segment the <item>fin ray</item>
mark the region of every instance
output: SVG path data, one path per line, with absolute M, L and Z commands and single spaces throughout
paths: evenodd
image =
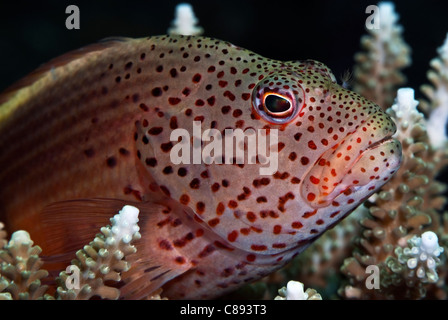
M 0 96 L 0 107 L 21 90 L 31 85 L 42 78 L 44 78 L 52 69 L 60 67 L 70 63 L 71 62 L 81 58 L 90 53 L 101 51 L 114 46 L 118 43 L 132 40 L 129 38 L 121 37 L 121 38 L 115 37 L 117 38 L 107 38 L 97 43 L 91 44 L 78 49 L 73 50 L 54 58 L 43 64 L 23 78 L 19 80 L 1 93 Z
M 181 265 L 174 262 L 181 255 L 174 247 L 172 251 L 165 250 L 161 251 L 159 245 L 160 237 L 170 237 L 170 235 L 157 231 L 157 223 L 162 219 L 166 219 L 167 213 L 167 206 L 150 202 L 129 203 L 129 201 L 113 199 L 80 199 L 54 203 L 48 206 L 40 213 L 41 229 L 45 234 L 45 239 L 49 239 L 44 244 L 43 259 L 45 263 L 45 267 L 52 275 L 57 276 L 56 271 L 61 271 L 69 264 L 71 259 L 75 258 L 75 252 L 93 240 L 96 234 L 100 232 L 100 228 L 109 224 L 109 219 L 119 211 L 125 204 L 135 205 L 140 211 L 138 224 L 142 238 L 134 243 L 137 249 L 136 253 L 125 258 L 131 265 L 131 269 L 122 274 L 121 298 L 130 299 L 143 299 L 154 292 L 167 282 L 192 268 L 192 264 L 187 261 Z

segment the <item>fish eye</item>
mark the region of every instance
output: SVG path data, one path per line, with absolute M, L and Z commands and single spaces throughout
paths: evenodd
M 285 124 L 291 122 L 299 113 L 304 106 L 305 96 L 304 91 L 297 81 L 289 75 L 286 76 L 276 73 L 261 81 L 254 87 L 252 95 L 252 103 L 253 109 L 257 114 L 270 123 L 279 124 Z
M 275 117 L 283 117 L 291 113 L 292 109 L 292 102 L 287 98 L 277 94 L 267 94 L 264 98 L 264 102 L 263 104 L 266 112 L 272 116 Z

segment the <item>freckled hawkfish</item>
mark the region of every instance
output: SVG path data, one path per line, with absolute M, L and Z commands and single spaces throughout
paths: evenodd
M 392 136 L 396 129 L 394 123 L 377 105 L 338 85 L 330 69 L 320 62 L 311 60 L 283 62 L 266 58 L 226 42 L 204 37 L 180 36 L 156 36 L 143 39 L 117 39 L 97 44 L 69 53 L 46 64 L 5 92 L 0 98 L 0 217 L 10 230 L 26 229 L 47 257 L 61 257 L 89 242 L 100 227 L 126 203 L 139 207 L 142 239 L 136 243 L 137 253 L 129 257 L 132 267 L 123 275 L 121 293 L 124 298 L 142 298 L 161 287 L 168 298 L 213 298 L 260 278 L 283 266 L 325 231 L 337 223 L 391 178 L 401 163 L 401 145 Z M 219 148 L 228 129 L 257 134 L 244 136 L 230 148 Z M 250 152 L 254 137 L 267 142 L 267 153 Z M 206 154 L 207 145 L 217 147 L 206 157 L 194 162 L 195 144 Z M 272 172 L 261 173 L 260 169 L 268 166 L 267 157 L 274 155 L 277 163 Z M 195 128 L 201 130 L 203 136 L 194 134 Z M 180 129 L 190 135 L 178 135 Z

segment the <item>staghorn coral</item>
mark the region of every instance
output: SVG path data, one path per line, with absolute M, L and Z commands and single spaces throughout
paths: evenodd
M 94 240 L 76 253 L 77 259 L 72 260 L 72 266 L 75 266 L 81 277 L 76 287 L 71 286 L 67 288 L 69 277 L 66 271 L 62 271 L 58 280 L 60 285 L 57 290 L 57 296 L 62 299 L 68 300 L 89 299 L 96 295 L 106 299 L 118 299 L 120 294 L 118 289 L 105 284 L 106 281 L 113 281 L 117 282 L 121 280 L 120 273 L 125 272 L 130 269 L 130 264 L 122 258 L 136 252 L 136 248 L 129 242 L 140 239 L 139 227 L 137 225 L 139 209 L 131 206 L 124 206 L 120 213 L 111 218 L 112 227 L 101 227 L 101 234 L 97 235 Z
M 399 89 L 397 99 L 397 103 L 388 110 L 397 122 L 398 130 L 396 136 L 403 144 L 403 162 L 401 167 L 390 182 L 385 185 L 375 198 L 365 203 L 369 207 L 370 217 L 360 220 L 364 229 L 359 240 L 358 251 L 354 252 L 353 256 L 345 260 L 341 270 L 349 278 L 349 285 L 344 286 L 340 291 L 341 295 L 346 298 L 371 299 L 382 299 L 425 298 L 427 289 L 425 281 L 412 281 L 414 276 L 409 272 L 410 266 L 403 263 L 403 253 L 407 252 L 404 248 L 408 242 L 413 243 L 413 236 L 421 234 L 423 230 L 433 227 L 431 222 L 439 217 L 427 207 L 434 206 L 434 202 L 423 205 L 428 184 L 437 173 L 428 171 L 428 167 L 434 169 L 430 164 L 433 159 L 433 151 L 429 144 L 426 129 L 426 122 L 423 116 L 416 108 L 418 103 L 414 99 L 414 93 L 412 89 Z M 375 265 L 380 269 L 380 288 L 376 290 L 368 289 L 365 285 L 368 275 L 365 270 L 368 265 Z
M 379 19 L 379 29 L 374 28 L 368 29 L 369 35 L 362 36 L 361 45 L 365 51 L 355 55 L 356 64 L 354 70 L 354 79 L 353 90 L 359 93 L 368 99 L 375 102 L 385 110 L 392 105 L 396 92 L 397 88 L 406 81 L 405 76 L 401 73 L 401 69 L 407 66 L 411 63 L 409 46 L 405 43 L 402 37 L 403 28 L 397 24 L 399 16 L 395 13 L 393 3 L 389 2 L 382 2 L 378 4 L 378 11 L 374 19 Z
M 278 296 L 276 296 L 274 300 L 322 300 L 322 298 L 316 290 L 309 288 L 304 292 L 304 287 L 303 283 L 296 281 L 289 281 L 286 287 L 282 287 L 282 288 L 278 290 Z
M 394 254 L 398 257 L 397 261 L 402 265 L 404 265 L 407 269 L 406 281 L 408 281 L 408 286 L 412 286 L 414 281 L 419 281 L 432 283 L 436 283 L 438 279 L 438 275 L 435 268 L 440 264 L 440 259 L 438 258 L 445 249 L 439 245 L 437 235 L 431 231 L 427 231 L 420 237 L 415 236 L 408 240 L 408 248 L 397 247 Z
M 421 86 L 421 90 L 427 97 L 429 101 L 422 99 L 420 104 L 423 111 L 427 114 L 429 114 L 428 125 L 428 133 L 432 145 L 436 148 L 441 148 L 446 144 L 447 138 L 447 134 L 444 127 L 448 119 L 448 34 L 444 43 L 438 50 L 439 56 L 431 60 L 430 64 L 433 70 L 428 71 L 427 76 L 432 85 L 426 84 Z
M 187 3 L 181 3 L 176 6 L 175 19 L 172 23 L 172 27 L 168 29 L 168 34 L 177 35 L 201 35 L 204 31 L 202 27 L 195 25 L 199 22 L 194 13 L 191 5 Z
M 137 224 L 139 210 L 131 206 L 124 206 L 122 210 L 111 219 L 111 226 L 101 228 L 101 233 L 96 236 L 94 240 L 76 253 L 77 258 L 72 263 L 57 279 L 59 285 L 56 292 L 56 298 L 65 300 L 86 299 L 96 296 L 107 299 L 119 299 L 119 289 L 109 286 L 106 281 L 120 281 L 120 274 L 128 270 L 131 266 L 124 259 L 129 255 L 136 252 L 136 248 L 130 243 L 141 238 Z M 48 276 L 48 271 L 40 269 L 43 263 L 39 256 L 41 249 L 37 246 L 33 246 L 33 242 L 26 231 L 16 231 L 11 237 L 10 241 L 0 251 L 0 299 L 55 299 L 50 295 L 46 293 L 48 286 L 41 284 L 41 280 Z M 160 291 L 154 294 L 154 299 L 160 298 Z M 5 237 L 5 233 L 0 229 L 0 236 Z
M 33 246 L 33 242 L 30 238 L 29 234 L 25 231 L 17 231 L 12 234 L 11 239 L 0 251 L 0 297 L 4 299 L 26 300 L 45 299 L 50 297 L 48 295 L 44 295 L 48 287 L 41 284 L 41 279 L 45 278 L 49 273 L 45 270 L 40 269 L 43 263 L 39 256 L 41 249 L 37 246 Z

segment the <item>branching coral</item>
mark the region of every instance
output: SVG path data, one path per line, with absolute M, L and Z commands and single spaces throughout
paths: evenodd
M 17 231 L 11 235 L 11 240 L 0 251 L 0 298 L 7 299 L 23 300 L 48 298 L 48 296 L 44 296 L 48 286 L 41 285 L 41 280 L 48 275 L 47 271 L 40 269 L 43 263 L 39 257 L 41 250 L 39 246 L 33 246 L 33 242 L 30 238 L 29 234 L 25 231 Z
M 439 245 L 437 235 L 431 231 L 427 231 L 420 237 L 415 236 L 408 240 L 408 248 L 397 247 L 394 254 L 398 257 L 397 261 L 402 265 L 404 265 L 407 270 L 406 280 L 408 281 L 408 286 L 412 286 L 414 281 L 419 281 L 433 283 L 437 282 L 438 276 L 436 268 L 440 263 L 439 255 L 444 251 L 444 248 Z
M 322 300 L 321 296 L 316 290 L 309 288 L 304 292 L 304 287 L 303 283 L 296 281 L 289 281 L 286 287 L 282 287 L 282 288 L 278 290 L 279 295 L 274 300 Z
M 140 239 L 139 229 L 137 225 L 139 209 L 131 206 L 124 206 L 120 213 L 114 216 L 111 220 L 112 225 L 101 228 L 101 234 L 97 235 L 94 240 L 76 253 L 77 259 L 72 261 L 72 265 L 68 267 L 66 271 L 62 272 L 57 280 L 59 284 L 56 295 L 56 299 L 88 299 L 96 295 L 108 299 L 117 299 L 119 295 L 119 290 L 106 284 L 106 281 L 120 281 L 120 274 L 128 270 L 131 266 L 124 259 L 137 250 L 130 242 Z M 44 293 L 48 290 L 46 285 L 41 285 L 41 280 L 49 275 L 47 271 L 40 269 L 43 263 L 39 257 L 42 248 L 33 245 L 28 233 L 24 231 L 18 231 L 12 234 L 11 240 L 0 251 L 0 299 L 53 299 L 53 297 Z M 5 238 L 5 233 L 1 231 L 0 236 Z
M 173 26 L 168 30 L 168 34 L 179 35 L 201 35 L 203 32 L 203 28 L 195 25 L 198 23 L 198 19 L 196 18 L 191 5 L 187 3 L 181 3 L 176 6 L 175 19 L 172 23 Z
M 444 43 L 438 50 L 439 56 L 431 61 L 430 64 L 433 70 L 428 71 L 428 78 L 433 85 L 433 86 L 426 84 L 421 87 L 421 91 L 428 97 L 429 101 L 422 100 L 421 107 L 429 116 L 428 123 L 428 134 L 432 144 L 436 149 L 444 146 L 448 138 L 445 128 L 448 118 L 448 34 Z
M 368 202 L 369 210 L 371 216 L 362 220 L 360 224 L 364 227 L 358 249 L 351 258 L 346 259 L 341 270 L 349 279 L 349 285 L 345 286 L 341 292 L 342 296 L 349 298 L 375 299 L 396 298 L 424 298 L 426 294 L 426 281 L 410 281 L 415 278 L 409 271 L 409 265 L 400 263 L 404 258 L 403 254 L 408 253 L 404 248 L 412 237 L 420 234 L 426 228 L 435 227 L 430 223 L 435 219 L 439 218 L 427 207 L 434 206 L 434 201 L 424 205 L 427 191 L 427 186 L 436 173 L 427 171 L 433 159 L 434 153 L 429 144 L 426 129 L 426 122 L 422 114 L 417 111 L 416 107 L 418 103 L 414 99 L 414 93 L 412 89 L 400 89 L 398 93 L 397 102 L 389 111 L 396 121 L 398 128 L 396 136 L 401 142 L 403 147 L 403 162 L 401 167 L 390 182 L 386 184 L 374 199 Z M 380 271 L 380 288 L 373 290 L 366 287 L 366 280 L 369 275 L 366 271 L 368 265 L 377 266 Z M 411 244 L 417 240 L 410 240 Z
M 139 210 L 131 206 L 124 206 L 120 213 L 116 215 L 111 219 L 112 227 L 105 227 L 101 228 L 101 234 L 97 235 L 94 240 L 76 253 L 77 259 L 72 260 L 72 265 L 76 268 L 69 268 L 74 272 L 78 272 L 80 276 L 77 285 L 70 284 L 68 289 L 67 286 L 71 279 L 67 272 L 61 272 L 59 280 L 60 286 L 57 291 L 58 297 L 71 300 L 76 299 L 88 299 L 96 295 L 108 299 L 119 299 L 119 289 L 104 284 L 107 281 L 121 281 L 120 273 L 129 270 L 130 266 L 123 258 L 128 255 L 136 252 L 136 248 L 129 243 L 140 238 L 139 229 L 136 223 Z
M 368 99 L 375 102 L 385 110 L 390 107 L 396 94 L 396 89 L 406 81 L 405 77 L 400 70 L 410 64 L 410 48 L 404 41 L 402 37 L 402 27 L 397 24 L 398 18 L 398 14 L 394 10 L 394 5 L 389 2 L 384 2 L 378 4 L 378 11 L 373 19 L 379 19 L 379 29 L 372 28 L 368 30 L 369 35 L 363 36 L 361 40 L 361 45 L 365 52 L 358 53 L 355 57 L 357 63 L 354 69 L 354 82 L 353 89 Z

